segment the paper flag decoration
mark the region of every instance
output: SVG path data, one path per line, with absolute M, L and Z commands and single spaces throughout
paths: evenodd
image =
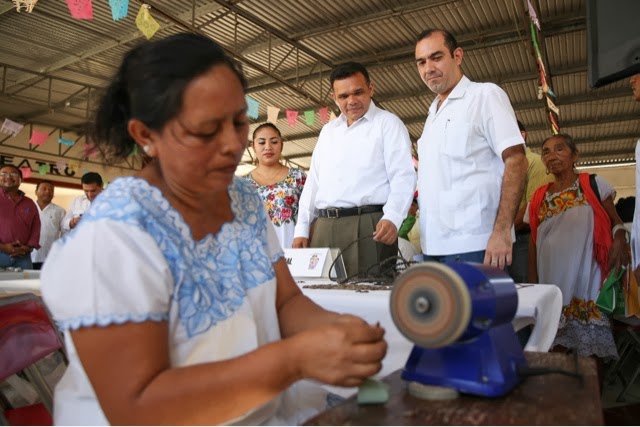
M 22 167 L 18 169 L 20 169 L 22 173 L 22 177 L 23 179 L 27 179 L 31 177 L 32 175 L 32 173 L 31 168 L 27 167 Z
M 24 126 L 24 125 L 14 122 L 8 119 L 5 119 L 1 128 L 0 127 L 0 132 L 2 133 L 11 135 L 15 137 L 16 135 L 20 133 Z
M 85 144 L 83 153 L 83 157 L 92 158 L 90 157 L 95 157 L 96 153 L 95 145 L 93 144 Z
M 157 31 L 160 27 L 157 21 L 153 18 L 149 12 L 150 5 L 143 4 L 140 9 L 136 18 L 136 25 L 139 30 L 144 34 L 147 39 L 150 39 Z
M 67 5 L 72 17 L 76 19 L 93 19 L 93 15 L 92 4 L 91 0 L 66 0 Z
M 58 161 L 57 163 L 56 161 L 56 166 L 58 170 L 58 171 L 62 172 L 66 169 L 67 165 L 67 163 L 63 161 Z
M 546 97 L 547 103 L 548 108 L 552 111 L 557 115 L 559 115 L 560 110 L 559 109 L 553 102 L 549 97 Z
M 112 19 L 115 21 L 122 19 L 126 17 L 128 12 L 129 0 L 109 0 L 109 4 L 111 8 L 112 15 Z
M 553 136 L 559 133 L 559 126 L 552 112 L 549 112 L 549 117 L 551 124 Z
M 328 120 L 328 107 L 322 107 L 321 109 L 320 107 L 319 114 L 321 123 L 325 124 Z
M 539 30 L 541 29 L 539 20 L 537 16 L 536 12 L 532 5 L 530 0 L 527 0 L 527 5 L 529 14 L 532 21 L 538 29 Z
M 253 119 L 257 119 L 259 115 L 259 105 L 258 101 L 248 96 L 246 96 L 247 110 L 247 116 Z
M 30 140 L 30 144 L 35 145 L 41 145 L 45 143 L 49 135 L 46 133 L 35 130 L 33 130 L 32 133 Z
M 77 161 L 71 160 L 73 161 L 69 161 L 68 164 L 69 169 L 76 171 L 79 169 L 79 164 Z
M 315 111 L 311 110 L 309 110 L 304 112 L 305 120 L 307 125 L 310 126 L 314 126 L 315 122 Z
M 286 110 L 286 115 L 288 124 L 293 127 L 296 124 L 298 115 L 298 111 L 294 110 Z
M 22 7 L 24 7 L 26 11 L 26 12 L 31 13 L 38 0 L 13 0 L 14 3 L 16 7 L 16 11 L 19 13 Z
M 75 142 L 71 140 L 64 138 L 58 138 L 58 143 L 61 144 L 65 145 L 70 146 L 70 147 L 75 145 Z
M 279 114 L 280 108 L 272 106 L 267 106 L 267 121 L 274 124 L 277 122 L 278 114 Z
M 38 167 L 38 171 L 39 175 L 46 175 L 48 172 L 49 168 L 48 164 L 40 164 Z

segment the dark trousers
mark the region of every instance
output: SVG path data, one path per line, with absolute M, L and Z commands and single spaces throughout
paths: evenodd
M 0 268 L 15 267 L 19 267 L 23 269 L 23 270 L 32 269 L 31 255 L 27 254 L 23 256 L 17 257 L 13 257 L 3 252 L 0 252 Z
M 530 233 L 517 233 L 515 243 L 513 244 L 512 255 L 512 263 L 508 268 L 508 272 L 515 283 L 526 283 L 528 274 L 528 250 Z
M 393 259 L 381 266 L 378 264 L 391 257 L 397 257 L 398 251 L 397 239 L 393 245 L 387 245 L 373 241 L 372 236 L 377 224 L 383 216 L 383 212 L 372 213 L 339 218 L 318 218 L 315 224 L 312 238 L 309 247 L 322 247 L 339 248 L 342 252 L 348 278 L 356 275 L 374 277 L 395 265 L 397 260 Z M 366 236 L 367 237 L 349 246 L 353 241 Z

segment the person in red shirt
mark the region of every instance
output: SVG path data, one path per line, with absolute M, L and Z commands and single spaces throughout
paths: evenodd
M 33 200 L 26 196 L 19 188 L 22 181 L 22 173 L 19 168 L 12 165 L 1 165 L 0 170 L 0 268 L 17 267 L 24 269 L 32 269 L 32 263 L 30 255 L 31 250 L 40 248 L 39 242 L 41 225 L 38 210 Z

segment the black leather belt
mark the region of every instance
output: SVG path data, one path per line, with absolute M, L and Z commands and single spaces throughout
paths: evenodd
M 383 211 L 383 205 L 365 205 L 365 206 L 349 208 L 336 208 L 318 209 L 318 216 L 322 218 L 338 218 L 372 213 L 381 212 Z

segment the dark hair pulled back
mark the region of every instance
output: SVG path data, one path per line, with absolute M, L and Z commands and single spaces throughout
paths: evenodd
M 184 91 L 189 83 L 217 65 L 226 65 L 235 73 L 246 89 L 246 82 L 240 69 L 218 44 L 206 37 L 190 33 L 182 33 L 155 41 L 142 43 L 126 53 L 114 78 L 106 90 L 98 106 L 94 122 L 88 135 L 105 155 L 106 161 L 119 161 L 127 157 L 133 150 L 136 143 L 129 134 L 127 128 L 130 119 L 135 118 L 141 121 L 150 129 L 159 130 L 181 110 Z

